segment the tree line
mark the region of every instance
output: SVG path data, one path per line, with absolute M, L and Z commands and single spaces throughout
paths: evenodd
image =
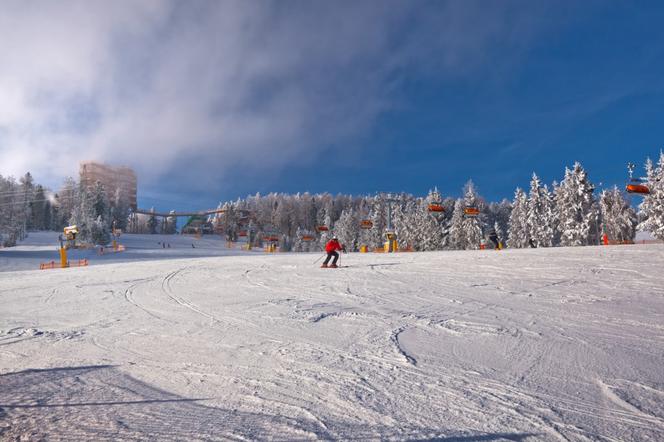
M 480 195 L 471 180 L 465 185 L 461 198 L 443 197 L 436 188 L 423 198 L 407 194 L 354 197 L 346 195 L 314 194 L 282 194 L 256 195 L 219 205 L 225 212 L 210 219 L 229 240 L 236 240 L 240 232 L 259 245 L 264 237 L 278 237 L 282 250 L 318 250 L 332 235 L 336 235 L 351 250 L 358 250 L 363 244 L 371 248 L 383 247 L 387 225 L 387 210 L 391 206 L 392 228 L 398 236 L 400 245 L 418 251 L 452 249 L 478 249 L 494 234 L 503 245 L 511 248 L 596 245 L 605 239 L 620 243 L 633 241 L 638 229 L 648 230 L 664 241 L 664 179 L 664 155 L 660 157 L 656 167 L 649 159 L 646 163 L 647 184 L 652 192 L 644 197 L 637 213 L 632 207 L 623 191 L 615 187 L 598 192 L 579 162 L 566 169 L 562 180 L 547 186 L 533 173 L 528 190 L 517 188 L 512 201 L 488 202 Z M 242 213 L 252 214 L 242 222 L 237 215 Z M 432 206 L 438 206 L 439 210 L 431 211 Z
M 31 174 L 28 172 L 18 180 L 0 175 L 0 246 L 12 246 L 26 237 L 29 230 L 42 230 L 61 231 L 66 225 L 78 225 L 80 239 L 95 244 L 105 244 L 109 242 L 111 229 L 114 224 L 119 229 L 126 228 L 130 209 L 125 197 L 119 191 L 109 197 L 108 193 L 98 181 L 93 188 L 84 188 L 72 178 L 66 178 L 61 188 L 57 193 L 40 184 L 36 184 Z
M 282 250 L 303 251 L 319 250 L 332 235 L 337 235 L 350 251 L 362 247 L 382 248 L 390 214 L 391 227 L 398 237 L 400 246 L 417 251 L 452 249 L 477 249 L 493 235 L 505 246 L 512 248 L 592 245 L 600 243 L 604 235 L 613 242 L 633 241 L 637 229 L 650 231 L 656 238 L 664 240 L 664 153 L 660 153 L 658 163 L 646 160 L 644 180 L 650 191 L 640 203 L 638 213 L 632 208 L 623 191 L 615 187 L 598 192 L 579 162 L 566 169 L 561 181 L 546 185 L 533 173 L 528 189 L 517 188 L 512 201 L 488 202 L 481 196 L 471 180 L 466 184 L 460 198 L 444 196 L 435 188 L 422 198 L 407 193 L 361 196 L 299 193 L 294 195 L 273 193 L 266 195 L 259 194 L 219 204 L 224 213 L 211 216 L 208 221 L 230 242 L 245 237 L 256 245 L 261 245 L 266 239 L 278 241 Z M 112 227 L 136 233 L 176 233 L 176 217 L 159 220 L 153 216 L 131 216 L 127 199 L 118 192 L 110 195 L 99 182 L 91 188 L 84 188 L 69 177 L 57 193 L 35 183 L 29 172 L 18 180 L 0 176 L 0 244 L 10 246 L 23 239 L 29 230 L 60 230 L 65 226 L 75 224 L 79 227 L 81 240 L 97 244 L 108 244 Z

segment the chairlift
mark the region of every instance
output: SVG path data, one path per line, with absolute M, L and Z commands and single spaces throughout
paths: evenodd
M 301 240 L 306 242 L 310 242 L 315 240 L 315 236 L 308 234 L 306 234 L 301 236 Z
M 360 227 L 363 229 L 370 229 L 373 227 L 373 223 L 372 221 L 368 219 L 363 219 L 365 220 L 361 220 L 361 222 Z
M 644 184 L 643 184 L 636 182 L 631 182 L 626 185 L 626 191 L 631 194 L 643 195 L 647 195 L 650 194 L 650 189 Z
M 279 241 L 279 237 L 276 235 L 264 235 L 262 239 L 264 240 L 262 241 L 273 242 L 277 242 Z
M 633 163 L 629 162 L 627 166 L 629 174 L 629 181 L 626 186 L 626 190 L 629 194 L 646 195 L 650 194 L 650 188 L 646 185 L 647 179 L 645 178 L 634 178 L 633 173 L 635 166 Z
M 434 213 L 440 213 L 445 211 L 444 206 L 442 206 L 442 204 L 435 202 L 437 203 L 432 203 L 428 204 L 428 211 Z
M 324 232 L 329 231 L 329 230 L 328 226 L 324 225 L 319 225 L 321 226 L 317 226 L 316 229 L 319 232 Z
M 469 217 L 475 217 L 479 215 L 480 211 L 477 207 L 468 206 L 470 207 L 464 207 L 464 214 Z
M 238 231 L 238 237 L 247 237 L 247 231 L 245 230 L 242 230 Z

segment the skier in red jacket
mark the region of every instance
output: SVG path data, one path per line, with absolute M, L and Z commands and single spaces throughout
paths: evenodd
M 326 245 L 325 249 L 327 256 L 324 262 L 321 267 L 326 269 L 328 266 L 328 263 L 333 256 L 334 258 L 332 263 L 329 267 L 332 268 L 337 268 L 337 263 L 339 256 L 338 251 L 345 251 L 345 247 L 339 243 L 338 239 L 335 234 Z

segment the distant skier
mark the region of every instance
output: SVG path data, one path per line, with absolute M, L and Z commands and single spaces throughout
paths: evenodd
M 346 250 L 345 247 L 339 243 L 337 236 L 335 235 L 326 245 L 325 249 L 327 256 L 324 262 L 321 266 L 323 269 L 328 267 L 328 263 L 332 257 L 334 258 L 331 265 L 329 265 L 330 268 L 337 268 L 337 263 L 339 256 L 338 251 L 343 251 L 345 254 Z
M 497 232 L 493 229 L 489 232 L 489 240 L 494 244 L 494 248 L 497 250 L 500 248 L 499 243 Z

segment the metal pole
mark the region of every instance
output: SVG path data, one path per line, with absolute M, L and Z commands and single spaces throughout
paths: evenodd
M 388 231 L 391 231 L 392 229 L 392 221 L 391 212 L 392 204 L 391 200 L 388 200 L 388 206 L 387 223 L 387 227 Z

